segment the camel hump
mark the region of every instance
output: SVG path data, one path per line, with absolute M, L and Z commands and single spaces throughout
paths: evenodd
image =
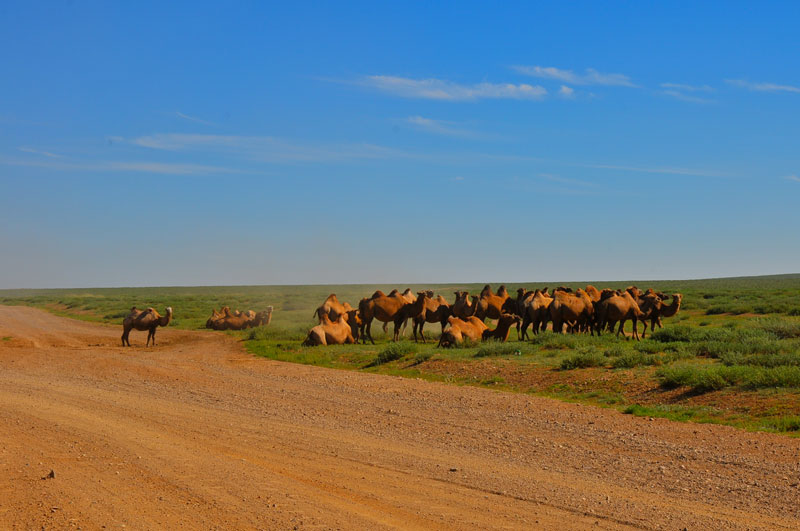
M 381 297 L 385 297 L 386 295 L 380 290 L 376 290 L 371 297 L 373 299 L 375 299 Z
M 146 312 L 151 313 L 155 313 L 156 309 L 152 307 L 148 307 L 146 311 Z
M 133 312 L 137 311 L 137 307 L 136 306 L 132 306 L 130 311 Z
M 394 296 L 398 294 L 400 292 L 396 289 L 393 289 L 389 294 L 388 296 Z

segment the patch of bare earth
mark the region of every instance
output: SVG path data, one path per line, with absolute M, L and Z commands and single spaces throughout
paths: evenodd
M 0 306 L 0 336 L 16 339 L 0 342 L 0 528 L 134 527 L 144 529 L 185 528 L 493 529 L 510 528 L 796 529 L 800 527 L 798 455 L 800 440 L 770 434 L 750 433 L 719 426 L 650 421 L 606 410 L 518 394 L 269 361 L 248 356 L 231 338 L 213 333 L 159 330 L 156 348 L 144 348 L 145 333 L 132 334 L 133 349 L 118 346 L 121 329 L 60 318 L 32 308 Z

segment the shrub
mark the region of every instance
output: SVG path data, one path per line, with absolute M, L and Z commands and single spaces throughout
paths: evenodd
M 405 356 L 416 352 L 417 348 L 413 343 L 403 342 L 395 342 L 386 346 L 368 366 L 369 367 L 380 365 L 401 359 Z
M 650 355 L 639 352 L 633 352 L 631 353 L 627 353 L 617 358 L 612 361 L 612 367 L 616 369 L 623 368 L 631 368 L 639 366 L 660 365 L 662 362 L 660 357 L 656 355 Z
M 592 348 L 588 349 L 585 348 L 570 357 L 563 359 L 559 367 L 563 370 L 571 370 L 573 369 L 600 366 L 605 363 L 605 358 Z
M 495 341 L 489 341 L 484 343 L 474 356 L 477 357 L 498 356 L 511 355 L 518 352 L 518 348 L 512 344 Z
M 756 326 L 760 329 L 768 332 L 781 339 L 800 338 L 800 322 L 791 320 L 773 318 L 771 319 L 759 319 Z
M 653 341 L 664 342 L 688 342 L 692 340 L 692 328 L 687 325 L 676 325 L 678 326 L 667 327 L 656 331 L 650 336 Z

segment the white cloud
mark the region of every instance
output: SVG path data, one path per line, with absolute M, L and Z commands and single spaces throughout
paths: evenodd
M 799 177 L 796 175 L 788 175 L 790 176 L 786 176 L 785 179 L 788 180 L 796 182 L 800 182 L 800 177 Z
M 365 143 L 335 144 L 320 144 L 314 145 L 293 143 L 279 138 L 262 136 L 213 135 L 193 134 L 168 134 L 155 134 L 131 139 L 130 142 L 136 145 L 152 149 L 174 151 L 201 150 L 237 154 L 252 160 L 269 162 L 335 160 L 352 159 L 375 159 L 407 156 L 403 152 L 382 146 Z
M 477 135 L 474 132 L 454 127 L 452 122 L 440 121 L 422 117 L 423 116 L 410 116 L 405 121 L 418 129 L 432 133 L 448 136 L 463 137 L 474 137 Z
M 547 90 L 541 86 L 526 84 L 491 83 L 485 82 L 476 84 L 466 85 L 438 79 L 415 79 L 392 76 L 384 76 L 376 75 L 363 78 L 360 84 L 402 97 L 451 101 L 474 101 L 482 99 L 518 99 L 539 100 L 547 95 Z
M 577 74 L 570 70 L 565 70 L 552 67 L 532 66 L 516 65 L 511 68 L 522 74 L 534 77 L 556 80 L 576 85 L 599 85 L 614 86 L 637 87 L 627 75 L 612 73 L 603 73 L 591 68 L 587 68 L 584 74 Z
M 570 98 L 574 97 L 574 89 L 571 88 L 565 85 L 561 85 L 560 89 L 559 90 L 559 95 L 565 98 Z
M 660 83 L 661 88 L 677 90 L 687 92 L 713 92 L 714 88 L 710 87 L 709 85 L 705 85 L 697 86 L 685 84 L 675 83 Z
M 725 82 L 729 84 L 747 89 L 753 91 L 778 92 L 783 92 L 800 93 L 800 87 L 788 85 L 782 85 L 770 83 L 755 83 L 740 79 L 726 79 Z
M 176 116 L 185 120 L 206 125 L 217 125 L 213 123 L 196 117 L 195 117 L 182 113 L 178 111 L 174 111 Z
M 683 93 L 676 90 L 666 90 L 659 92 L 662 94 L 679 100 L 693 103 L 704 104 L 715 103 L 715 100 L 688 95 Z
M 41 155 L 50 158 L 61 158 L 61 156 L 53 153 L 41 150 L 34 149 L 29 147 L 21 147 L 16 148 L 20 151 L 33 154 Z
M 0 158 L 0 165 L 40 167 L 58 171 L 92 171 L 115 172 L 133 172 L 178 175 L 203 175 L 225 173 L 242 173 L 238 170 L 215 166 L 178 163 L 143 162 L 105 161 L 85 162 L 49 161 L 35 160 L 37 161 Z

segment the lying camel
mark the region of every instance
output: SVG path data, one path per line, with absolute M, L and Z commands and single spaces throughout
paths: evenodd
M 345 314 L 341 314 L 335 322 L 331 321 L 326 312 L 321 315 L 321 323 L 310 330 L 306 339 L 301 346 L 333 345 L 338 344 L 355 344 L 355 339 L 352 334 L 351 326 L 347 322 Z
M 488 328 L 482 320 L 474 316 L 470 316 L 465 320 L 455 317 L 448 318 L 448 323 L 439 340 L 438 347 L 450 347 L 460 344 L 466 339 L 476 343 L 481 340 L 484 331 Z
M 131 330 L 148 331 L 146 346 L 149 346 L 151 339 L 155 347 L 155 337 L 157 326 L 166 327 L 171 320 L 173 315 L 173 311 L 171 307 L 166 307 L 166 316 L 160 316 L 156 310 L 152 307 L 145 310 L 138 310 L 134 305 L 131 309 L 130 314 L 124 319 L 123 323 L 122 346 L 131 346 L 129 340 L 129 334 Z
M 210 319 L 206 322 L 207 327 L 217 330 L 241 330 L 258 326 L 267 325 L 271 322 L 271 318 L 273 310 L 273 306 L 268 306 L 266 310 L 257 313 L 252 310 L 244 312 L 234 311 L 232 313 L 228 307 L 224 307 L 221 312 L 222 316 L 217 319 Z
M 520 322 L 520 317 L 512 314 L 505 313 L 500 316 L 497 326 L 494 330 L 485 329 L 482 334 L 482 340 L 494 340 L 503 342 L 507 341 L 511 326 Z

